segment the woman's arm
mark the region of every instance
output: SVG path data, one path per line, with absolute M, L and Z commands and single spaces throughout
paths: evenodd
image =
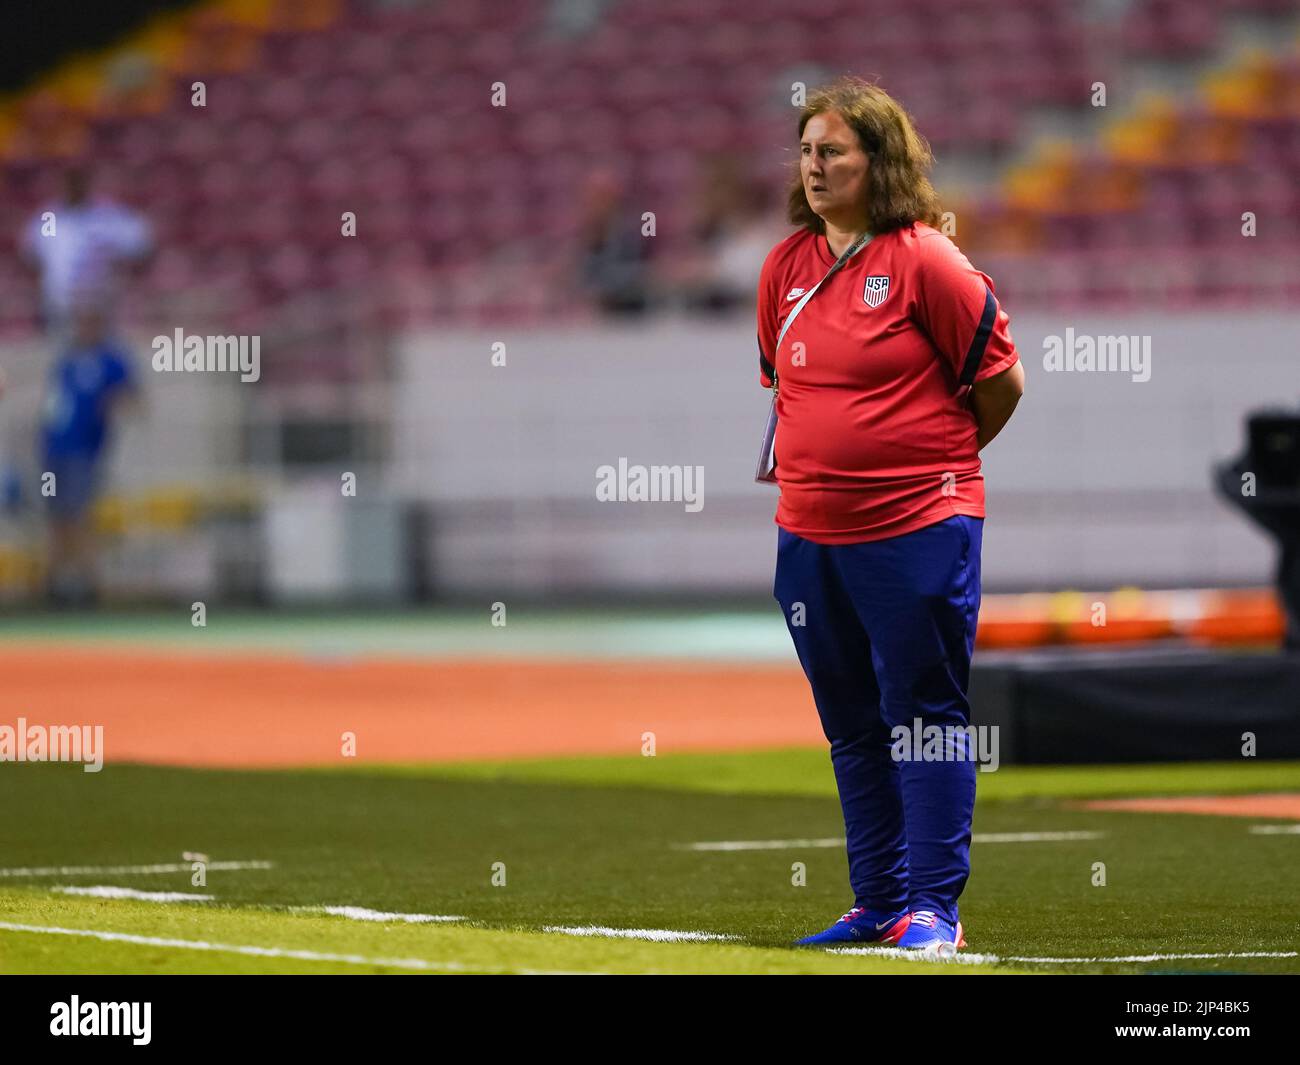
M 948 368 L 954 388 L 965 389 L 963 401 L 977 421 L 977 449 L 981 449 L 998 434 L 1011 415 L 1023 391 L 1024 373 L 1009 328 L 1010 318 L 996 298 L 990 277 L 977 270 L 955 244 L 940 232 L 928 227 L 918 227 L 915 245 L 917 286 L 914 316 Z
M 971 406 L 978 424 L 977 448 L 981 450 L 995 438 L 1010 418 L 1024 390 L 1024 370 L 1018 359 L 1009 367 L 1000 373 L 976 382 L 971 388 Z

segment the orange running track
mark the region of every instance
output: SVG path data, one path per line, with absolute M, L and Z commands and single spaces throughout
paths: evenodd
M 1083 808 L 1098 810 L 1146 812 L 1151 813 L 1181 813 L 1261 819 L 1291 819 L 1300 821 L 1300 793 L 1272 793 L 1268 794 L 1182 796 L 1174 797 L 1156 797 L 1090 801 L 1079 804 Z
M 1 724 L 103 725 L 105 760 L 217 767 L 262 767 L 342 764 L 342 733 L 356 733 L 356 762 L 413 762 L 641 752 L 643 733 L 654 732 L 657 754 L 688 750 L 730 750 L 825 744 L 807 685 L 797 665 L 719 665 L 638 661 L 634 663 L 473 660 L 425 662 L 392 659 L 312 660 L 299 657 L 243 654 L 191 655 L 8 644 L 0 652 L 0 675 L 5 679 Z

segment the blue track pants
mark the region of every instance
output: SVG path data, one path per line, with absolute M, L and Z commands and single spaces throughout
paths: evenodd
M 980 565 L 983 519 L 958 515 L 912 532 L 880 541 L 831 546 L 819 545 L 780 528 L 774 590 L 811 688 L 829 746 L 846 828 L 850 880 L 857 906 L 890 911 L 929 909 L 955 923 L 958 901 L 969 875 L 969 851 L 977 769 L 969 755 L 938 760 L 899 759 L 891 754 L 893 726 L 969 725 L 968 682 L 980 600 Z

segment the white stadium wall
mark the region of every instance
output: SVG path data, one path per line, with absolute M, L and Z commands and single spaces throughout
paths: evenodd
M 775 546 L 775 488 L 752 483 L 753 470 L 768 394 L 758 386 L 753 322 L 659 320 L 649 326 L 549 331 L 434 331 L 408 335 L 401 345 L 394 489 L 433 502 L 440 520 L 436 557 L 442 584 L 467 589 L 504 585 L 538 592 L 589 589 L 770 591 Z M 1026 395 L 1011 424 L 984 454 L 987 495 L 984 577 L 986 588 L 1252 583 L 1272 580 L 1273 545 L 1211 491 L 1211 465 L 1241 452 L 1246 412 L 1265 405 L 1300 406 L 1300 317 L 1273 314 L 1127 316 L 1082 314 L 1015 317 L 1011 327 L 1027 371 Z M 695 514 L 672 502 L 597 502 L 597 467 L 622 458 L 630 463 L 704 466 L 704 506 Z M 1044 339 L 1082 334 L 1151 336 L 1150 380 L 1139 382 L 1126 373 L 1044 370 Z M 505 366 L 493 366 L 493 344 L 504 343 Z
M 776 540 L 775 489 L 751 481 L 768 394 L 758 385 L 752 318 L 655 321 L 648 325 L 536 330 L 428 330 L 397 337 L 391 394 L 372 404 L 388 422 L 388 461 L 362 476 L 360 496 L 369 504 L 408 501 L 424 505 L 431 516 L 420 541 L 435 588 L 442 592 L 521 594 L 679 592 L 770 594 Z M 988 505 L 983 561 L 986 589 L 1267 583 L 1273 579 L 1273 545 L 1211 491 L 1211 465 L 1242 450 L 1245 413 L 1259 407 L 1300 405 L 1300 317 L 1260 313 L 1153 317 L 1086 314 L 1013 317 L 1012 329 L 1027 369 L 1026 395 L 1011 424 L 984 455 Z M 125 426 L 113 454 L 111 484 L 128 491 L 159 484 L 215 484 L 243 472 L 241 428 L 255 384 L 149 371 L 147 341 L 135 346 L 147 390 L 147 416 Z M 1151 379 L 1137 383 L 1126 373 L 1045 371 L 1044 337 L 1085 334 L 1151 336 Z M 683 502 L 602 502 L 597 499 L 597 467 L 630 464 L 703 467 L 703 506 L 692 513 Z M 10 386 L 0 406 L 0 434 L 11 457 L 29 447 L 45 357 L 41 342 L 0 346 Z M 313 483 L 288 485 L 282 471 L 264 465 L 253 471 L 267 499 L 263 538 L 272 569 L 295 552 L 283 550 L 283 529 L 305 527 L 291 512 L 298 501 L 338 492 L 338 470 L 322 470 Z M 185 544 L 129 545 L 114 556 L 170 572 L 169 585 L 199 592 L 215 579 L 198 561 L 221 554 L 191 539 Z M 308 583 L 323 589 L 392 584 L 392 573 L 343 574 L 356 567 L 351 548 L 328 552 Z M 270 586 L 292 586 L 302 575 L 267 573 Z M 492 364 L 497 343 L 504 344 L 505 366 Z

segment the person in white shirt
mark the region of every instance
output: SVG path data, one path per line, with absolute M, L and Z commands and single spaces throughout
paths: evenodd
M 79 167 L 69 170 L 65 176 L 65 193 L 63 202 L 46 206 L 29 221 L 22 236 L 21 249 L 40 274 L 43 319 L 53 333 L 65 326 L 76 293 L 90 291 L 113 294 L 122 265 L 141 263 L 152 248 L 150 225 L 140 214 L 108 199 L 93 197 L 89 172 Z

